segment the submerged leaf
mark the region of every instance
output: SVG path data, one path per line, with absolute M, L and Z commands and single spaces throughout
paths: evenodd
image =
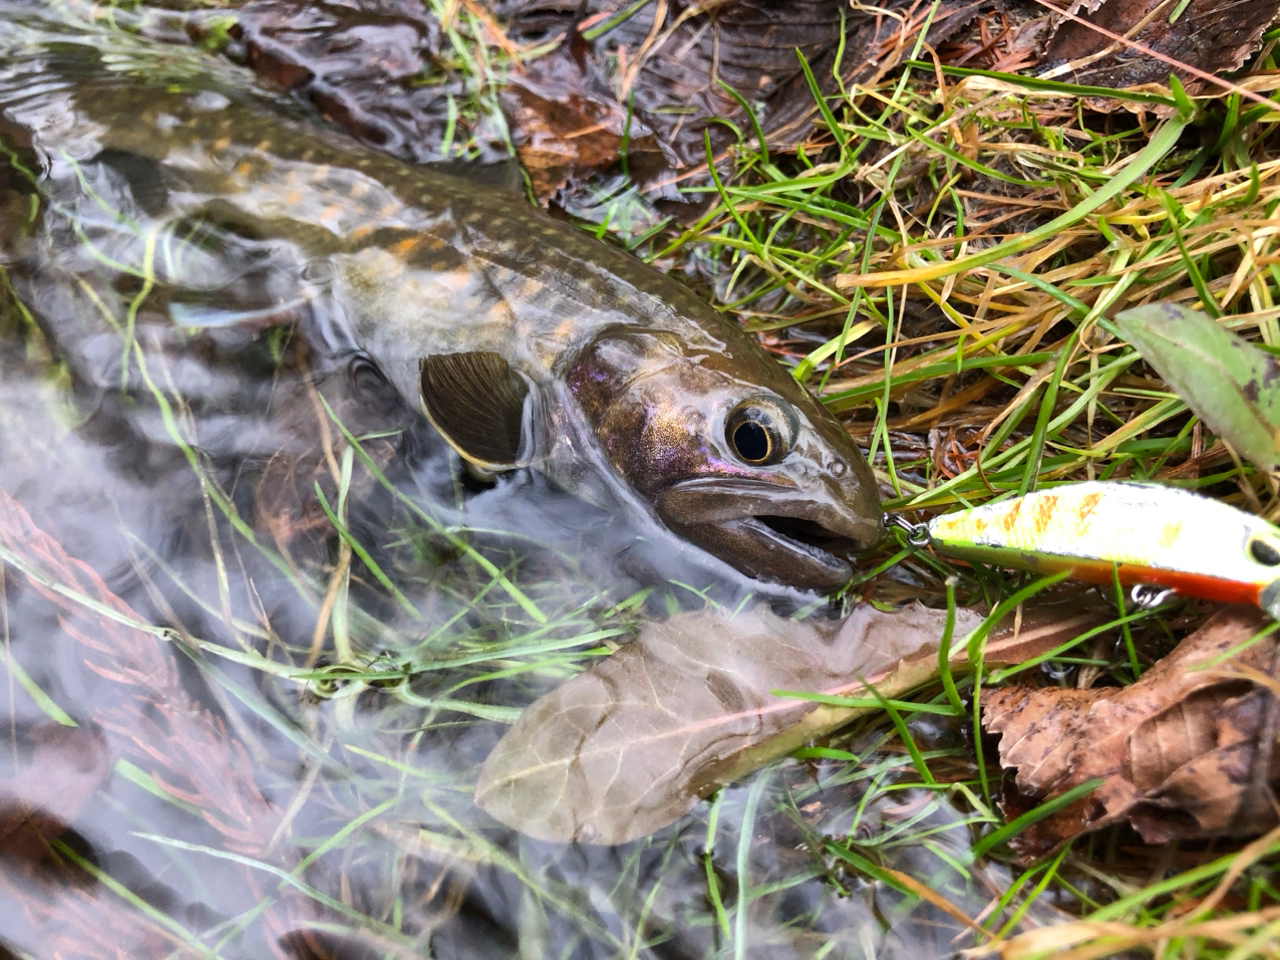
M 1115 321 L 1123 334 L 1211 430 L 1261 468 L 1270 471 L 1276 468 L 1280 443 L 1280 361 L 1231 332 L 1206 315 L 1175 304 L 1154 304 L 1120 312 Z
M 812 691 L 836 697 L 895 697 L 932 680 L 938 673 L 938 650 L 945 627 L 946 613 L 914 604 L 892 613 L 861 605 L 843 622 L 799 621 L 777 617 L 764 604 L 739 615 L 708 611 L 684 614 L 643 628 L 639 637 L 606 660 L 531 704 L 495 748 L 481 769 L 475 801 L 496 819 L 540 840 L 613 844 L 635 840 L 677 820 L 703 796 L 875 707 L 822 703 L 777 695 L 775 691 Z M 1075 601 L 1070 612 L 1048 607 L 994 633 L 985 648 L 986 663 L 1015 663 L 1053 648 L 1099 621 L 1095 611 Z M 963 640 L 983 622 L 980 614 L 963 608 L 957 611 L 950 657 L 957 666 L 968 658 Z
M 914 603 L 893 613 L 862 605 L 842 622 L 799 621 L 775 616 L 764 603 L 740 615 L 705 610 L 644 626 L 639 637 L 599 664 L 530 705 L 485 760 L 476 789 L 476 804 L 501 822 L 540 840 L 616 844 L 638 839 L 679 819 L 702 797 L 810 740 L 880 706 L 832 704 L 777 695 L 775 691 L 811 691 L 841 698 L 896 697 L 936 678 L 946 614 Z M 987 665 L 1018 663 L 1054 648 L 1099 622 L 1098 609 L 1075 598 L 1067 609 L 1055 604 L 996 627 L 984 648 Z M 958 609 L 949 657 L 957 670 L 967 663 L 966 639 L 984 620 L 979 612 Z
M 897 613 L 883 613 L 870 606 L 859 607 L 844 623 L 818 623 L 780 618 L 762 605 L 739 615 L 698 611 L 645 626 L 638 638 L 601 663 L 533 703 L 494 749 L 482 769 L 476 792 L 477 803 L 498 820 L 538 839 L 615 844 L 642 837 L 678 819 L 702 797 L 726 782 L 724 775 L 742 752 L 794 727 L 817 704 L 774 695 L 776 689 L 826 690 L 861 676 L 870 681 L 909 656 L 934 654 L 944 629 L 945 614 L 915 604 Z M 956 629 L 961 637 L 981 622 L 977 615 L 961 610 Z

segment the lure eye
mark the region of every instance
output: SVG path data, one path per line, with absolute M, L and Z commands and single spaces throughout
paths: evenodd
M 1251 558 L 1257 562 L 1266 566 L 1280 566 L 1280 547 L 1260 536 L 1255 536 L 1249 541 L 1247 549 Z
M 794 446 L 798 425 L 796 413 L 790 406 L 769 397 L 755 397 L 742 402 L 730 412 L 725 421 L 725 438 L 736 457 L 748 465 L 759 466 L 776 464 L 786 457 Z

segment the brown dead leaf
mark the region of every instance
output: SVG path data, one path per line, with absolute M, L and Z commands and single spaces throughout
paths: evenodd
M 676 0 L 633 7 L 629 0 L 485 0 L 464 4 L 473 34 L 493 51 L 479 79 L 456 67 L 456 32 L 444 29 L 429 7 L 407 0 L 304 3 L 299 0 L 250 0 L 234 14 L 245 57 L 257 72 L 309 98 L 329 118 L 363 140 L 411 162 L 443 160 L 442 145 L 467 143 L 479 162 L 502 161 L 513 143 L 542 202 L 619 163 L 625 145 L 629 172 L 654 195 L 676 200 L 671 182 L 705 165 L 707 141 L 719 159 L 755 127 L 743 104 L 748 103 L 771 150 L 789 150 L 823 136 L 803 60 L 825 95 L 852 84 L 871 84 L 909 56 L 921 37 L 935 46 L 969 26 L 955 57 L 1012 70 L 1037 64 L 1033 47 L 1047 21 L 1057 23 L 1038 69 L 1079 82 L 1118 88 L 1166 81 L 1174 68 L 1184 80 L 1237 68 L 1257 48 L 1262 32 L 1274 18 L 1280 0 L 1194 0 L 1170 23 L 1171 4 L 1149 0 L 1094 0 L 1026 9 L 1009 2 L 891 0 L 880 5 L 851 7 L 839 0 L 728 0 L 698 4 Z M 497 86 L 505 121 L 482 110 L 457 109 L 474 95 L 476 82 Z
M 1096 0 L 1090 3 L 1073 3 L 1066 10 L 1077 18 L 1063 19 L 1048 43 L 1040 68 L 1052 68 L 1052 75 L 1078 83 L 1115 88 L 1131 87 L 1148 83 L 1167 84 L 1171 72 L 1195 89 L 1204 86 L 1186 65 L 1208 75 L 1235 70 L 1258 48 L 1262 32 L 1274 21 L 1280 4 L 1275 0 L 1247 0 L 1241 2 L 1218 0 L 1193 0 L 1170 22 L 1175 6 L 1161 0 Z
M 1250 835 L 1270 829 L 1280 821 L 1275 791 L 1280 781 L 1280 752 L 1275 749 L 1280 726 L 1280 700 L 1269 685 L 1253 678 L 1276 676 L 1278 652 L 1275 636 L 1270 634 L 1216 664 L 1216 660 L 1251 639 L 1271 621 L 1256 609 L 1239 607 L 1220 612 L 1128 688 L 1079 690 L 1017 686 L 986 692 L 983 701 L 983 726 L 1000 735 L 1001 763 L 1016 770 L 1016 793 L 1006 797 L 1007 812 L 1016 811 L 1025 797 L 1050 798 L 1096 778 L 1103 780 L 1097 791 L 1031 826 L 1018 837 L 1018 850 L 1031 857 L 1046 853 L 1078 834 L 1127 819 L 1149 844 L 1179 838 Z
M 270 457 L 254 487 L 254 526 L 257 533 L 266 534 L 291 566 L 302 567 L 324 562 L 335 530 L 321 505 L 317 485 L 329 504 L 336 503 L 342 481 L 339 463 L 347 442 L 335 428 L 327 410 L 356 434 L 397 429 L 404 418 L 400 398 L 381 375 L 371 382 L 372 374 L 361 378 L 331 375 L 309 378 L 290 404 L 282 404 L 282 421 L 290 424 L 289 436 L 313 438 L 312 450 L 299 443 Z M 357 459 L 347 485 L 348 495 L 360 500 L 376 485 L 376 472 L 384 469 L 398 451 L 398 443 L 385 437 L 365 442 L 362 448 L 374 469 Z
M 626 118 L 619 111 L 595 100 L 572 94 L 556 99 L 518 82 L 503 95 L 503 104 L 514 125 L 524 135 L 516 151 L 521 165 L 528 172 L 535 194 L 544 205 L 575 179 L 581 179 L 596 170 L 606 169 L 618 161 L 621 155 Z M 640 142 L 653 140 L 649 137 Z

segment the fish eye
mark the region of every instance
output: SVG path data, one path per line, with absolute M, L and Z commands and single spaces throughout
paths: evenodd
M 725 421 L 725 438 L 736 457 L 745 463 L 756 466 L 777 464 L 789 454 L 794 444 L 797 431 L 797 416 L 789 406 L 769 397 L 754 397 L 742 402 L 730 412 Z
M 1280 566 L 1280 548 L 1274 543 L 1270 542 L 1262 536 L 1257 535 L 1250 539 L 1247 548 L 1250 557 L 1257 562 L 1266 566 Z

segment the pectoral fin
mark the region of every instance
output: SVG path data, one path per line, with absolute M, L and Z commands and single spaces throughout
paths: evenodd
M 522 466 L 522 441 L 530 419 L 527 407 L 530 392 L 528 383 L 498 353 L 485 351 L 427 356 L 420 361 L 420 392 L 425 413 L 431 423 L 460 455 L 474 465 L 490 471 L 500 471 Z

